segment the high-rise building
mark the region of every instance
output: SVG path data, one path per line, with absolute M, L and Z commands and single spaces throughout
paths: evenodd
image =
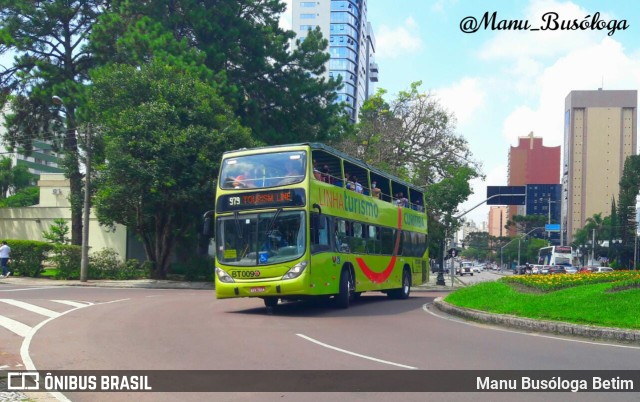
M 527 137 L 519 137 L 518 147 L 510 147 L 509 158 L 508 186 L 524 186 L 532 184 L 560 184 L 560 146 L 552 147 L 543 146 L 543 138 L 534 136 L 532 131 Z M 526 215 L 526 206 L 509 206 L 508 219 L 511 219 L 515 215 Z M 516 233 L 515 229 L 511 229 L 508 234 L 514 236 Z
M 539 215 L 545 217 L 545 223 L 552 224 L 560 224 L 560 208 L 561 192 L 562 188 L 561 184 L 530 184 L 526 186 L 526 215 Z M 559 231 L 547 232 L 546 233 L 540 230 L 531 235 L 540 238 L 545 238 L 557 245 L 559 244 Z
M 488 224 L 488 232 L 490 236 L 499 237 L 507 236 L 506 229 L 503 227 L 506 225 L 508 218 L 508 206 L 491 206 L 489 211 Z
M 576 230 L 584 226 L 586 219 L 598 213 L 610 215 L 612 198 L 619 199 L 619 182 L 622 175 L 625 159 L 636 153 L 637 139 L 637 90 L 598 90 L 570 91 L 565 100 L 564 155 L 562 209 L 562 217 L 563 225 L 566 230 L 566 243 L 570 243 Z
M 0 143 L 0 156 L 8 157 L 12 159 L 12 166 L 22 165 L 26 166 L 31 173 L 38 175 L 41 173 L 62 173 L 63 169 L 59 167 L 61 163 L 60 157 L 53 149 L 52 145 L 45 141 L 37 140 L 32 141 L 32 150 L 28 156 L 18 152 L 9 152 Z M 4 110 L 0 113 L 0 138 L 4 137 L 6 130 L 4 126 L 5 116 L 11 111 L 7 105 Z
M 304 40 L 309 30 L 319 26 L 324 37 L 329 39 L 329 47 L 330 59 L 327 64 L 326 77 L 342 77 L 343 87 L 338 92 L 338 102 L 346 102 L 348 112 L 353 122 L 357 120 L 360 107 L 373 91 L 373 83 L 378 81 L 378 67 L 374 60 L 375 50 L 375 40 L 371 25 L 367 20 L 367 0 L 331 0 L 301 1 L 295 0 L 292 5 L 292 28 L 297 34 L 298 39 Z

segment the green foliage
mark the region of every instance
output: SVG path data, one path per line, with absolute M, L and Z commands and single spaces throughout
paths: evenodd
M 231 107 L 243 126 L 250 128 L 256 139 L 267 144 L 279 144 L 306 141 L 325 141 L 339 138 L 347 128 L 347 117 L 342 114 L 342 106 L 334 102 L 339 81 L 322 79 L 329 56 L 326 52 L 328 42 L 317 29 L 307 34 L 306 40 L 290 50 L 290 42 L 295 36 L 295 32 L 282 30 L 279 25 L 280 14 L 285 11 L 285 4 L 277 0 L 223 0 L 212 2 L 185 0 L 178 4 L 168 0 L 155 0 L 143 2 L 117 0 L 112 2 L 109 11 L 102 16 L 91 37 L 91 47 L 103 64 L 114 62 L 141 66 L 156 58 L 166 64 L 197 73 L 201 78 L 211 81 L 214 74 L 221 83 L 219 87 L 220 94 Z
M 123 224 L 142 240 L 148 260 L 153 263 L 152 277 L 164 278 L 168 272 L 169 258 L 177 239 L 185 236 L 200 225 L 201 212 L 209 208 L 213 193 L 213 184 L 223 151 L 254 145 L 248 130 L 241 126 L 214 87 L 191 73 L 154 61 L 139 68 L 122 65 L 109 66 L 94 72 L 94 88 L 91 100 L 92 109 L 105 130 L 105 154 L 109 163 L 98 166 L 97 191 L 95 198 L 96 212 L 101 223 L 106 225 Z
M 105 248 L 89 256 L 88 276 L 92 279 L 105 279 L 124 280 L 146 278 L 149 274 L 146 270 L 147 265 L 142 265 L 138 260 L 132 259 L 128 260 L 124 263 L 120 261 L 118 253 L 113 249 Z
M 81 182 L 82 176 L 79 171 L 79 144 L 77 136 L 78 121 L 77 110 L 83 103 L 83 89 L 88 77 L 88 71 L 94 64 L 93 54 L 87 48 L 87 38 L 98 16 L 108 5 L 108 1 L 94 0 L 47 1 L 9 0 L 0 0 L 0 38 L 2 38 L 1 55 L 13 54 L 12 63 L 8 68 L 0 69 L 0 80 L 3 90 L 0 99 L 1 107 L 10 100 L 12 113 L 7 116 L 4 139 L 7 148 L 29 155 L 33 150 L 33 140 L 45 139 L 52 142 L 55 150 L 63 155 L 62 167 L 70 181 L 73 241 L 80 245 L 82 228 L 81 217 L 82 209 Z M 58 95 L 64 102 L 64 114 L 61 106 L 52 107 L 52 95 Z
M 16 208 L 30 206 L 39 204 L 39 197 L 40 191 L 39 187 L 33 186 L 35 187 L 28 187 L 18 190 L 15 194 L 8 197 L 4 199 L 0 200 L 0 208 Z
M 183 275 L 185 280 L 192 281 L 205 281 L 210 282 L 214 280 L 213 273 L 214 275 L 214 262 L 212 258 L 208 256 L 193 255 L 184 262 L 180 261 L 172 264 L 171 270 L 172 274 Z
M 636 201 L 637 197 L 640 192 L 640 155 L 631 155 L 626 158 L 623 173 L 620 182 L 620 190 L 617 213 L 618 213 L 618 223 L 619 229 L 616 237 L 622 239 L 622 245 L 616 253 L 620 261 L 623 266 L 631 266 L 633 261 L 636 230 Z
M 34 185 L 36 180 L 36 175 L 30 173 L 25 165 L 20 165 L 12 166 L 13 162 L 11 158 L 3 156 L 0 159 L 0 199 L 3 200 L 10 194 L 16 194 L 21 190 Z
M 56 218 L 53 223 L 50 227 L 48 231 L 43 231 L 42 235 L 48 242 L 56 244 L 67 244 L 70 240 L 68 236 L 69 232 L 68 224 L 66 220 L 62 218 Z
M 81 246 L 61 244 L 55 244 L 53 247 L 53 252 L 50 260 L 54 265 L 57 270 L 55 275 L 56 279 L 79 279 L 80 275 L 81 251 Z
M 39 276 L 43 269 L 43 264 L 47 257 L 49 252 L 53 247 L 49 244 L 44 242 L 25 240 L 7 240 L 8 245 L 11 249 L 10 260 L 10 269 L 16 275 L 35 277 Z

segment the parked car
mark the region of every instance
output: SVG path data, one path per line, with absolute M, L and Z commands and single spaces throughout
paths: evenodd
M 544 265 L 540 268 L 540 273 L 543 274 L 548 274 L 551 267 L 552 266 Z
M 476 273 L 480 273 L 482 271 L 482 267 L 477 265 L 472 267 L 472 271 Z
M 542 273 L 542 265 L 531 265 L 531 273 L 534 274 L 538 274 Z
M 609 267 L 594 267 L 592 270 L 593 273 L 604 273 L 611 272 L 615 271 L 611 268 Z
M 570 274 L 574 274 L 577 273 L 578 269 L 576 267 L 570 266 L 565 266 L 566 273 Z
M 551 266 L 548 271 L 548 274 L 566 274 L 567 272 L 564 266 Z

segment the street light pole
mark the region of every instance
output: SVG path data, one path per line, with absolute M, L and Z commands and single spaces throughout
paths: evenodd
M 91 155 L 91 135 L 90 130 L 87 130 L 86 137 L 86 150 L 85 173 L 84 198 L 83 215 L 83 225 L 81 253 L 80 276 L 80 282 L 87 282 L 88 272 L 89 224 L 90 208 L 90 197 L 89 193 L 90 183 Z M 53 103 L 64 107 L 64 101 L 58 96 L 54 95 L 52 98 Z
M 591 256 L 591 260 L 590 265 L 594 265 L 594 259 L 595 241 L 595 229 L 593 229 L 592 232 L 592 243 Z

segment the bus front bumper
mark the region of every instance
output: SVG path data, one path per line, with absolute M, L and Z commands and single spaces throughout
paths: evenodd
M 226 283 L 220 282 L 216 277 L 215 290 L 217 299 L 244 297 L 281 297 L 301 295 L 309 295 L 309 289 L 305 274 L 300 277 L 288 280 L 275 279 L 270 281 L 246 281 L 230 283 Z

